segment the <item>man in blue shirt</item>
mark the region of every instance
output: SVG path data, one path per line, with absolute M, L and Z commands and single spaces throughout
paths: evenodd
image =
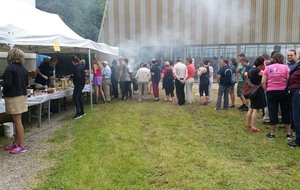
M 219 83 L 218 93 L 216 105 L 215 110 L 220 110 L 221 108 L 221 104 L 223 94 L 224 96 L 224 100 L 223 107 L 224 109 L 228 109 L 229 105 L 229 91 L 231 87 L 232 84 L 231 81 L 232 70 L 229 65 L 229 60 L 227 59 L 222 59 L 221 65 L 223 66 L 219 69 L 217 77 L 217 83 Z

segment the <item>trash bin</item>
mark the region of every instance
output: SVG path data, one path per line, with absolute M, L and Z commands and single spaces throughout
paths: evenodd
M 13 137 L 14 133 L 14 126 L 13 122 L 5 122 L 7 123 L 3 123 L 4 133 L 5 136 L 8 137 Z

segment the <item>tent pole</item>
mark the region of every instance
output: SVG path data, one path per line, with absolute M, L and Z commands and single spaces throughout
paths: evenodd
M 91 110 L 93 108 L 92 101 L 93 103 L 92 96 L 93 91 L 92 84 L 92 79 L 91 74 L 92 76 L 91 65 L 91 53 L 90 49 L 88 49 L 89 59 L 89 76 L 90 90 L 90 100 Z

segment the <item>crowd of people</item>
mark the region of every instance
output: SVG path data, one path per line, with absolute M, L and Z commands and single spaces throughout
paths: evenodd
M 246 118 L 246 123 L 245 127 L 253 132 L 261 132 L 261 130 L 256 127 L 259 110 L 263 110 L 264 120 L 265 123 L 269 124 L 270 130 L 265 138 L 274 139 L 276 126 L 281 123 L 286 127 L 286 138 L 291 139 L 293 138 L 291 126 L 296 131 L 296 139 L 288 143 L 289 146 L 300 146 L 300 121 L 299 106 L 299 99 L 297 99 L 299 95 L 300 79 L 299 61 L 297 61 L 297 54 L 295 50 L 289 50 L 287 53 L 287 63 L 285 63 L 285 56 L 277 51 L 273 51 L 270 58 L 267 54 L 257 57 L 253 66 L 250 66 L 246 57 L 243 53 L 238 56 L 240 64 L 236 70 L 239 75 L 237 90 L 237 96 L 241 98 L 242 105 L 238 108 L 243 111 L 247 111 Z M 230 66 L 228 59 L 222 59 L 222 66 L 218 72 L 217 81 L 219 83 L 217 103 L 216 104 L 215 110 L 221 109 L 221 101 L 223 95 L 223 109 L 228 109 L 229 105 L 229 92 L 234 89 L 234 83 L 232 80 L 232 75 L 235 69 Z M 243 86 L 247 79 L 253 84 L 259 87 L 255 95 L 248 99 L 243 96 Z M 231 106 L 234 107 L 234 102 Z M 229 72 L 231 68 L 232 72 Z
M 270 57 L 267 53 L 257 57 L 252 66 L 244 54 L 238 54 L 238 60 L 222 58 L 220 67 L 217 73 L 216 81 L 218 85 L 217 99 L 214 110 L 226 109 L 235 107 L 235 84 L 237 84 L 236 93 L 243 104 L 237 109 L 247 112 L 245 128 L 253 132 L 262 132 L 257 127 L 257 118 L 260 110 L 263 110 L 263 122 L 269 124 L 270 130 L 265 138 L 274 139 L 276 126 L 280 123 L 285 125 L 287 139 L 293 139 L 292 128 L 296 133 L 296 138 L 288 143 L 289 146 L 300 146 L 300 77 L 300 64 L 295 50 L 288 50 L 287 55 L 287 63 L 285 63 L 285 56 L 277 51 L 273 51 Z M 170 60 L 161 64 L 154 58 L 149 64 L 141 62 L 135 74 L 132 69 L 127 58 L 120 57 L 113 61 L 111 66 L 105 61 L 92 60 L 93 78 L 92 82 L 95 92 L 95 104 L 99 103 L 100 98 L 106 103 L 119 97 L 119 88 L 122 100 L 132 100 L 133 89 L 138 91 L 137 102 L 149 101 L 149 93 L 153 90 L 153 102 L 160 101 L 159 89 L 160 85 L 165 92 L 164 101 L 180 105 L 191 104 L 195 102 L 193 88 L 196 73 L 199 80 L 199 106 L 205 106 L 212 102 L 213 68 L 209 60 L 204 60 L 197 71 L 191 58 L 186 58 L 184 64 L 178 56 L 174 62 Z M 16 128 L 16 134 L 13 143 L 4 148 L 14 154 L 28 151 L 24 141 L 24 131 L 20 115 L 28 110 L 26 102 L 28 81 L 28 71 L 23 67 L 24 59 L 24 53 L 20 50 L 15 48 L 9 51 L 7 59 L 9 65 L 5 70 L 1 84 L 3 88 L 3 94 L 5 101 L 6 113 L 11 115 Z M 85 115 L 82 97 L 82 91 L 86 82 L 85 61 L 74 56 L 70 59 L 74 67 L 73 74 L 67 77 L 72 78 L 74 83 L 73 102 L 76 108 L 76 113 L 73 119 L 78 119 Z M 58 63 L 58 58 L 54 57 L 37 68 L 35 81 L 36 85 L 50 85 L 51 80 L 55 80 L 54 67 Z M 243 96 L 243 86 L 247 80 L 259 87 L 255 95 L 248 99 Z
M 257 127 L 257 118 L 261 110 L 263 113 L 263 122 L 270 125 L 270 130 L 265 138 L 274 139 L 276 125 L 280 123 L 284 124 L 286 129 L 286 139 L 293 139 L 291 126 L 296 132 L 296 140 L 289 142 L 289 146 L 300 146 L 300 117 L 296 105 L 300 105 L 297 97 L 299 94 L 300 80 L 297 80 L 300 75 L 297 58 L 297 54 L 295 50 L 289 50 L 287 53 L 287 63 L 285 63 L 285 56 L 277 51 L 273 51 L 270 57 L 267 53 L 257 57 L 253 64 L 250 64 L 247 58 L 244 54 L 238 54 L 237 60 L 225 58 L 221 59 L 221 66 L 217 73 L 216 81 L 218 84 L 218 89 L 215 110 L 235 108 L 235 93 L 242 103 L 238 110 L 247 112 L 246 117 L 245 127 L 254 133 L 263 131 Z M 140 63 L 139 68 L 134 76 L 131 73 L 130 67 L 126 58 L 119 58 L 119 63 L 114 61 L 117 81 L 119 82 L 123 100 L 128 99 L 132 99 L 132 91 L 131 87 L 126 88 L 121 86 L 128 86 L 121 83 L 125 81 L 124 72 L 130 73 L 132 78 L 136 80 L 138 93 L 138 102 L 149 101 L 149 88 L 153 89 L 153 101 L 159 101 L 159 82 L 162 81 L 162 88 L 165 92 L 164 102 L 172 102 L 181 106 L 187 103 L 191 104 L 195 101 L 192 89 L 195 82 L 194 75 L 196 73 L 199 79 L 199 106 L 205 106 L 212 102 L 211 87 L 213 83 L 213 68 L 209 60 L 204 60 L 197 71 L 191 58 L 186 58 L 183 64 L 180 58 L 176 58 L 175 62 L 171 61 L 167 61 L 163 64 L 158 64 L 158 60 L 152 59 L 150 65 L 146 63 Z M 243 96 L 243 86 L 248 79 L 253 85 L 260 85 L 255 95 L 248 99 Z M 112 86 L 112 91 L 118 92 L 118 83 Z M 113 95 L 116 99 L 118 96 Z

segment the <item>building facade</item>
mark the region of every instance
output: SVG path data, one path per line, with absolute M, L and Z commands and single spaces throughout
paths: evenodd
M 238 53 L 244 53 L 252 61 L 259 55 L 266 53 L 270 54 L 275 48 L 281 50 L 282 53 L 289 49 L 298 49 L 300 38 L 300 13 L 299 9 L 300 5 L 300 0 L 107 0 L 107 3 L 103 19 L 98 41 L 106 43 L 112 46 L 120 46 L 120 55 L 129 57 L 137 61 L 147 61 L 151 58 L 164 59 L 173 59 L 177 56 L 194 58 L 196 64 L 206 59 L 212 59 L 218 68 L 219 58 L 224 57 L 235 58 Z

